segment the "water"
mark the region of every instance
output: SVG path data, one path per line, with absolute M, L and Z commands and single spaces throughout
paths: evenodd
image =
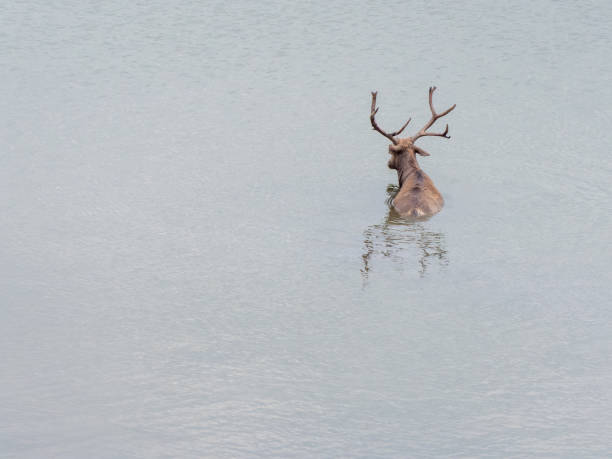
M 612 449 L 611 158 L 612 89 L 609 83 L 612 5 L 603 1 L 574 5 L 551 2 L 385 4 L 266 2 L 12 2 L 1 7 L 0 274 L 2 371 L 0 375 L 0 457 L 418 457 L 607 456 Z M 412 115 L 411 134 L 428 119 L 427 87 L 436 84 L 436 107 L 458 106 L 447 118 L 452 139 L 428 138 L 418 141 L 432 156 L 419 161 L 447 200 L 443 211 L 428 221 L 410 222 L 396 216 L 385 204 L 397 179 L 386 167 L 388 142 L 369 126 L 370 91 L 379 90 L 379 124 L 392 131 Z

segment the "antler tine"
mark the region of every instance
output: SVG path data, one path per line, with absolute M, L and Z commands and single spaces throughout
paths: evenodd
M 407 126 L 410 123 L 411 119 L 410 117 L 407 121 L 399 130 L 392 133 L 389 135 L 395 136 L 399 135 Z
M 397 140 L 393 137 L 398 134 L 407 126 L 408 122 L 398 131 L 391 134 L 387 133 L 380 128 L 376 122 L 375 116 L 379 109 L 376 105 L 377 92 L 372 92 L 372 98 L 371 111 L 370 118 L 373 129 L 377 131 L 387 138 L 395 145 L 399 144 Z
M 433 94 L 437 88 L 437 87 L 433 86 L 435 87 L 429 87 L 429 105 L 433 116 L 434 115 L 435 117 L 435 110 L 433 106 Z
M 418 138 L 425 136 L 437 136 L 444 137 L 450 139 L 450 136 L 448 136 L 448 123 L 443 133 L 432 133 L 426 132 L 438 119 L 446 115 L 452 111 L 456 107 L 456 103 L 448 109 L 438 115 L 433 106 L 433 94 L 437 88 L 435 86 L 429 88 L 429 104 L 432 115 L 431 119 L 429 121 L 416 135 L 412 137 L 414 143 Z

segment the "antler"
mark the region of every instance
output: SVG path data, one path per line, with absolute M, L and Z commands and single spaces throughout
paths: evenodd
M 398 145 L 398 140 L 394 138 L 401 133 L 412 119 L 410 117 L 407 122 L 397 131 L 391 133 L 387 133 L 381 129 L 378 125 L 375 120 L 375 115 L 379 109 L 376 105 L 377 92 L 372 92 L 372 98 L 371 113 L 370 118 L 373 129 L 377 131 L 390 140 L 394 145 Z
M 439 136 L 444 137 L 450 139 L 450 136 L 448 136 L 448 123 L 443 133 L 434 133 L 426 132 L 438 119 L 446 115 L 452 111 L 456 107 L 456 103 L 451 107 L 440 114 L 436 113 L 436 112 L 433 106 L 433 94 L 437 87 L 429 87 L 429 103 L 432 115 L 431 119 L 429 121 L 417 134 L 412 137 L 413 142 L 419 138 L 425 136 Z

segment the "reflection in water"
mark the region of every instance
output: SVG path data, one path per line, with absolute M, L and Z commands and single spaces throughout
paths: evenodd
M 444 234 L 431 231 L 427 228 L 427 219 L 418 219 L 402 217 L 393 209 L 390 203 L 398 190 L 397 185 L 388 185 L 387 190 L 389 210 L 383 222 L 368 227 L 364 232 L 364 241 L 363 266 L 361 270 L 364 280 L 366 280 L 372 267 L 372 260 L 377 255 L 381 255 L 395 262 L 406 264 L 411 258 L 416 257 L 418 271 L 421 277 L 425 276 L 429 267 L 433 263 L 443 266 L 448 265 L 448 260 Z

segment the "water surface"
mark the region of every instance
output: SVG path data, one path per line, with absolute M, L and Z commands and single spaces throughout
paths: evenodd
M 0 339 L 3 363 L 0 378 L 0 457 L 419 457 L 606 456 L 612 448 L 611 176 L 611 4 L 600 0 L 573 5 L 554 2 L 387 3 L 384 8 L 350 2 L 177 2 L 14 2 L 1 7 L 0 73 L 2 77 L 0 121 Z M 419 161 L 447 200 L 442 213 L 427 221 L 403 221 L 385 203 L 397 179 L 386 167 L 388 141 L 369 127 L 370 91 L 379 90 L 379 123 L 392 131 L 412 115 L 409 133 L 428 121 L 427 87 L 437 85 L 435 104 L 440 109 L 458 103 L 448 118 L 452 139 L 428 138 L 419 142 L 432 155 Z

